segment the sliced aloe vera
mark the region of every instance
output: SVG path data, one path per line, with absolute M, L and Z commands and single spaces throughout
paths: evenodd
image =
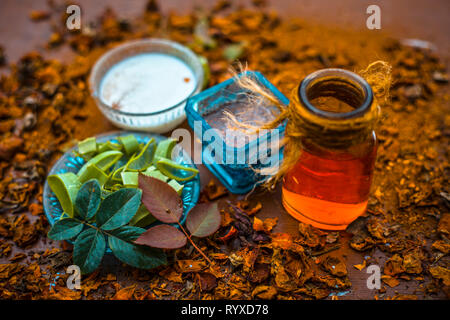
M 126 187 L 137 187 L 138 185 L 138 172 L 121 172 L 121 176 L 123 184 Z
M 152 215 L 150 213 L 149 215 L 145 217 L 138 221 L 135 225 L 136 227 L 140 227 L 144 228 L 148 226 L 158 220 Z
M 157 170 L 157 168 L 153 165 L 151 165 L 151 166 L 147 168 L 144 172 L 144 174 L 148 173 L 152 171 Z
M 97 148 L 99 153 L 102 153 L 106 151 L 112 151 L 110 150 L 121 151 L 122 149 L 122 145 L 117 143 L 114 143 L 110 141 L 109 141 L 102 143 L 98 143 Z
M 134 135 L 127 135 L 129 136 L 124 136 L 118 137 L 119 142 L 123 145 L 125 152 L 127 155 L 131 155 L 138 151 L 139 147 L 139 143 Z
M 123 184 L 119 183 L 121 184 L 115 184 L 113 185 L 109 188 L 110 192 L 114 192 L 119 190 L 123 188 L 124 188 Z
M 182 194 L 182 189 L 183 191 L 184 186 L 180 184 L 175 180 L 171 180 L 167 183 L 180 195 Z
M 95 179 L 98 180 L 99 184 L 102 186 L 106 183 L 109 178 L 109 177 L 104 171 L 99 168 L 94 164 L 90 163 L 86 168 L 78 177 L 79 180 L 82 184 L 87 181 L 91 179 Z
M 81 185 L 78 179 L 77 175 L 71 172 L 48 176 L 47 180 L 50 188 L 54 193 L 59 201 L 62 208 L 65 213 L 70 217 L 74 217 L 74 202 L 79 189 L 80 189 Z
M 107 151 L 99 154 L 94 157 L 87 162 L 86 163 L 80 170 L 77 175 L 82 176 L 89 165 L 93 164 L 97 166 L 101 170 L 105 171 L 111 167 L 113 165 L 122 157 L 123 153 L 120 151 L 110 150 L 112 151 Z
M 117 182 L 117 181 L 121 181 L 121 174 L 125 169 L 125 165 L 114 170 L 111 175 L 111 180 Z
M 78 143 L 78 151 L 80 155 L 92 154 L 93 153 L 97 152 L 97 145 L 96 138 L 94 137 L 90 137 Z
M 126 169 L 129 170 L 144 170 L 148 168 L 152 163 L 156 148 L 156 144 L 154 139 L 152 138 L 141 150 L 139 153 L 132 157 L 128 163 L 127 162 Z
M 166 182 L 170 179 L 168 177 L 163 174 L 158 170 L 154 169 L 156 170 L 153 170 L 145 171 L 143 174 L 160 180 L 164 182 Z
M 146 208 L 144 205 L 141 205 L 135 215 L 131 220 L 128 225 L 134 226 L 138 226 L 143 227 L 147 226 L 153 222 L 157 221 L 156 220 Z
M 179 181 L 185 181 L 189 180 L 193 178 L 198 174 L 198 170 L 194 168 L 182 165 L 174 161 L 165 158 L 161 158 L 156 164 L 157 169 L 166 176 L 172 179 Z
M 162 158 L 166 158 L 171 159 L 172 149 L 176 146 L 177 142 L 176 140 L 172 139 L 168 139 L 162 141 L 158 143 L 153 160 L 153 164 L 156 164 Z

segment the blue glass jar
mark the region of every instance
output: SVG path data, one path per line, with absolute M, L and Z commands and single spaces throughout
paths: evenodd
M 254 100 L 249 99 L 249 91 L 238 85 L 236 77 L 234 77 L 189 98 L 185 107 L 188 122 L 196 135 L 202 142 L 202 162 L 224 185 L 231 193 L 242 194 L 249 192 L 258 184 L 262 182 L 266 177 L 261 174 L 259 169 L 279 163 L 282 158 L 282 150 L 278 146 L 284 135 L 285 123 L 274 130 L 260 132 L 243 136 L 238 134 L 236 130 L 231 135 L 224 122 L 231 120 L 224 115 L 225 110 L 240 122 L 256 126 L 274 119 L 279 109 L 269 104 L 255 105 Z M 284 95 L 259 72 L 247 71 L 238 75 L 239 78 L 245 76 L 250 77 L 274 96 L 283 104 L 287 105 L 289 101 Z

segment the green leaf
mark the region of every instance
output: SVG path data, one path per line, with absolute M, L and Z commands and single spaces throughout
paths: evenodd
M 96 269 L 100 264 L 105 252 L 106 247 L 106 243 L 104 235 L 99 231 L 95 229 L 91 228 L 82 232 L 77 238 L 74 244 L 73 256 L 73 260 L 74 264 L 80 267 L 82 274 L 90 273 Z
M 199 18 L 195 26 L 194 27 L 194 38 L 196 42 L 200 45 L 205 48 L 213 49 L 217 47 L 217 42 L 209 33 L 209 22 L 207 17 L 205 16 L 204 16 Z
M 109 246 L 116 257 L 121 261 L 134 267 L 145 269 L 150 269 L 167 264 L 166 254 L 162 250 L 134 244 L 131 242 L 137 239 L 146 230 L 141 228 L 129 226 L 124 226 L 109 233 L 113 235 L 108 238 Z
M 142 189 L 142 202 L 152 215 L 159 220 L 166 223 L 173 223 L 178 222 L 183 212 L 182 202 L 181 198 L 175 190 L 168 184 L 160 180 L 139 173 L 139 188 Z
M 101 200 L 101 188 L 99 183 L 96 179 L 92 179 L 83 184 L 80 189 L 77 195 L 75 202 L 75 206 L 78 212 L 78 215 L 84 220 L 88 220 L 92 218 L 96 213 L 99 207 Z
M 104 230 L 112 230 L 127 224 L 133 217 L 140 206 L 142 191 L 135 188 L 123 188 L 107 196 L 101 203 L 96 218 L 97 226 Z
M 220 213 L 218 209 L 217 203 L 208 202 L 196 205 L 189 213 L 186 220 L 186 226 L 191 234 L 192 235 L 198 237 L 206 237 L 212 234 L 218 230 L 220 226 L 221 221 L 221 217 Z
M 233 61 L 240 58 L 245 52 L 246 43 L 244 42 L 240 42 L 242 43 L 231 44 L 225 47 L 223 51 L 223 57 L 227 59 L 229 61 Z
M 71 218 L 64 218 L 55 222 L 51 229 L 48 233 L 48 237 L 53 240 L 65 240 L 70 239 L 76 236 L 81 232 L 83 228 L 83 224 L 79 221 L 75 219 Z
M 157 248 L 168 249 L 175 249 L 180 248 L 186 245 L 187 238 L 180 230 L 170 225 L 162 224 L 153 227 L 144 232 L 135 242 L 137 244 L 144 245 Z

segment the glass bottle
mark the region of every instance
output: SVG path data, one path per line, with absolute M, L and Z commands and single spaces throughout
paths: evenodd
M 377 141 L 374 129 L 378 113 L 378 109 L 371 87 L 364 79 L 352 72 L 340 69 L 323 69 L 309 75 L 299 84 L 297 104 L 300 116 L 304 117 L 306 128 L 301 136 L 301 153 L 296 163 L 283 178 L 282 199 L 285 209 L 296 219 L 322 229 L 333 230 L 343 230 L 354 220 L 365 212 L 368 201 L 377 148 Z

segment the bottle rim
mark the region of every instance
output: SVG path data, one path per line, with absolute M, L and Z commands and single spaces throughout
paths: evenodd
M 330 120 L 349 119 L 360 117 L 370 110 L 370 108 L 373 102 L 373 92 L 370 85 L 361 77 L 355 73 L 347 70 L 336 68 L 328 68 L 315 71 L 304 78 L 298 87 L 298 94 L 301 104 L 310 112 L 316 115 Z M 308 92 L 312 85 L 322 82 L 331 81 L 331 80 L 344 83 L 352 86 L 359 92 L 363 99 L 361 105 L 349 112 L 336 113 L 322 110 L 314 106 L 310 101 L 308 97 Z

